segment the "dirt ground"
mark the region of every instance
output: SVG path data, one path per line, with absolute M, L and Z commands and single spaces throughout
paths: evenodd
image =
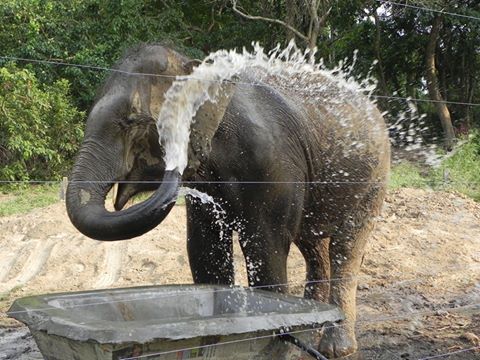
M 457 194 L 411 189 L 402 189 L 389 194 L 368 247 L 358 284 L 358 337 L 363 359 L 480 359 L 480 204 Z M 0 218 L 0 359 L 42 359 L 28 331 L 4 314 L 16 298 L 33 294 L 158 284 L 191 283 L 185 244 L 185 206 L 176 206 L 160 226 L 142 237 L 122 242 L 104 243 L 91 240 L 79 234 L 69 222 L 63 203 L 59 203 L 22 215 Z M 289 260 L 289 277 L 291 293 L 300 294 L 304 277 L 304 262 L 297 249 L 293 248 Z M 246 274 L 242 257 L 236 245 L 237 283 L 246 285 Z

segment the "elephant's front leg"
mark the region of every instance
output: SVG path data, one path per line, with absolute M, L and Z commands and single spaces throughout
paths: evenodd
M 202 204 L 194 200 L 187 200 L 187 247 L 190 266 L 194 282 L 204 284 L 221 284 L 230 285 L 234 283 L 233 251 L 232 240 L 232 231 L 226 228 L 226 226 L 216 219 L 215 214 L 212 212 L 213 206 L 209 204 Z
M 274 186 L 268 185 L 251 189 L 245 202 L 242 224 L 239 234 L 239 240 L 246 262 L 249 286 L 259 287 L 266 290 L 276 291 L 285 293 L 288 287 L 287 282 L 287 260 L 291 243 L 299 234 L 301 224 L 304 195 L 303 187 L 291 186 L 287 184 L 278 184 Z M 302 181 L 294 178 L 290 181 Z
M 249 286 L 258 287 L 264 290 L 278 291 L 284 293 L 287 291 L 287 260 L 291 239 L 287 232 L 283 232 L 273 228 L 266 223 L 250 221 L 248 226 L 239 233 L 239 240 L 246 262 L 248 280 Z

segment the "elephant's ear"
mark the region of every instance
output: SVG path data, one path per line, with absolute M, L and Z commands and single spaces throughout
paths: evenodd
M 208 157 L 211 151 L 211 146 L 212 140 L 225 114 L 227 108 L 231 100 L 234 90 L 234 84 L 224 82 L 221 86 L 214 102 L 210 101 L 206 101 L 199 109 L 196 114 L 190 130 L 191 131 L 188 152 L 188 165 L 185 174 L 187 177 L 193 175 L 199 167 L 200 163 L 205 161 Z

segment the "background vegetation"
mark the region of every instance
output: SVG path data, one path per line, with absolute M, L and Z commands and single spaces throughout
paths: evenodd
M 0 160 L 0 178 L 10 180 L 46 179 L 60 176 L 73 157 L 83 133 L 82 129 L 84 114 L 72 105 L 69 94 L 69 82 L 64 79 L 57 79 L 51 84 L 40 84 L 34 74 L 26 69 L 19 69 L 12 65 L 0 69 L 0 111 L 1 115 L 0 132 L 1 155 Z
M 475 0 L 437 0 L 397 1 L 409 6 L 398 6 L 387 1 L 365 0 L 70 0 L 3 0 L 0 5 L 0 56 L 54 61 L 110 68 L 126 49 L 140 42 L 159 42 L 170 43 L 191 57 L 200 58 L 217 49 L 250 47 L 253 41 L 258 41 L 268 49 L 279 43 L 284 46 L 293 37 L 301 47 L 318 47 L 317 58 L 323 58 L 326 66 L 333 66 L 345 58 L 352 58 L 354 50 L 358 48 L 358 57 L 354 72 L 359 77 L 365 77 L 376 60 L 372 74 L 378 81 L 378 103 L 391 122 L 408 107 L 404 99 L 408 97 L 425 101 L 413 101 L 419 113 L 424 113 L 427 129 L 422 136 L 426 142 L 438 142 L 449 151 L 455 138 L 464 137 L 480 126 L 480 107 L 457 103 L 480 103 L 480 4 Z M 67 175 L 75 151 L 81 141 L 83 124 L 95 95 L 95 90 L 109 73 L 105 71 L 0 58 L 0 180 L 52 180 Z M 477 135 L 471 137 L 466 148 L 453 155 L 442 165 L 450 170 L 450 181 L 461 179 L 465 182 L 479 182 L 478 166 L 479 141 Z M 437 169 L 429 172 L 422 169 L 413 183 L 428 183 L 425 174 L 443 182 L 445 170 Z M 438 11 L 457 13 L 464 17 L 452 16 Z M 426 7 L 437 11 L 425 11 L 415 7 Z

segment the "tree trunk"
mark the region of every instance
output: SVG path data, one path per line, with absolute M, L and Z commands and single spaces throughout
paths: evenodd
M 453 147 L 455 139 L 455 135 L 449 110 L 445 103 L 440 91 L 437 74 L 435 63 L 435 52 L 440 30 L 442 26 L 443 18 L 440 14 L 434 18 L 426 50 L 426 74 L 428 90 L 430 98 L 434 101 L 435 107 L 439 116 L 444 133 L 445 138 L 444 143 L 446 149 L 450 151 Z
M 469 84 L 467 93 L 468 95 L 466 99 L 467 104 L 468 103 L 472 103 L 473 101 L 476 85 L 475 77 L 474 76 L 470 76 L 470 71 L 469 74 L 469 79 L 468 84 Z M 472 106 L 468 105 L 467 107 L 466 105 L 466 113 L 465 124 L 467 132 L 469 131 L 472 125 Z
M 378 63 L 377 74 L 378 72 L 378 82 L 380 95 L 387 96 L 389 95 L 388 89 L 385 77 L 385 73 L 381 53 L 381 33 L 382 31 L 381 26 L 380 19 L 377 13 L 376 9 L 373 9 L 371 13 L 374 17 L 376 30 L 375 36 L 374 47 L 375 55 L 377 59 Z M 379 103 L 381 106 L 382 110 L 386 110 L 388 108 L 387 103 L 389 102 L 385 99 L 380 99 Z
M 310 12 L 310 21 L 308 35 L 309 41 L 308 46 L 310 50 L 313 50 L 316 46 L 321 25 L 318 13 L 318 8 L 319 4 L 317 4 L 317 0 L 311 0 L 310 4 L 309 14 Z
M 332 6 L 330 6 L 330 0 L 310 0 L 309 7 L 309 13 L 310 21 L 308 33 L 309 42 L 308 43 L 309 48 L 312 50 L 317 46 L 317 42 L 321 32 L 324 27 L 325 27 L 326 21 L 332 9 Z
M 286 22 L 290 27 L 294 28 L 298 28 L 297 19 L 298 14 L 297 13 L 298 8 L 297 7 L 297 1 L 295 0 L 287 0 L 285 1 L 286 11 Z M 290 40 L 295 38 L 295 34 L 291 29 L 287 28 L 286 29 L 286 38 L 288 43 Z

